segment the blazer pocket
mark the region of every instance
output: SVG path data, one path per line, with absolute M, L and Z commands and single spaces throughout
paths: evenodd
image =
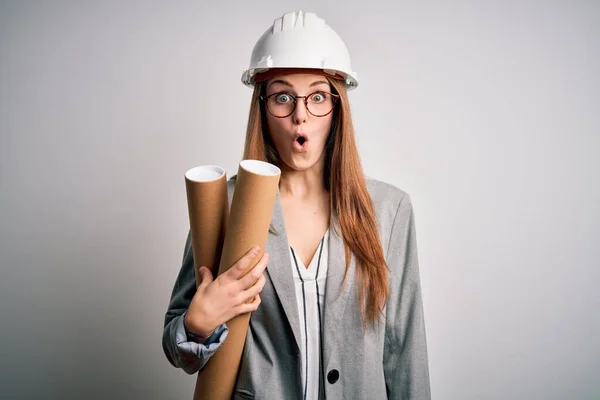
M 244 389 L 235 389 L 234 395 L 234 399 L 253 399 L 255 398 L 254 393 Z

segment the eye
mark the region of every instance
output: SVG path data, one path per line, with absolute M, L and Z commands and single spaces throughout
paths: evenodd
M 326 98 L 326 94 L 322 92 L 317 92 L 319 93 L 315 93 L 310 97 L 310 101 L 314 103 L 321 103 L 325 101 L 327 97 Z
M 285 104 L 290 102 L 294 100 L 293 99 L 292 96 L 287 93 L 280 93 L 274 96 L 275 100 L 275 101 L 280 104 Z

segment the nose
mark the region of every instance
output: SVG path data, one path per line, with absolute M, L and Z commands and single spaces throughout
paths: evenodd
M 297 100 L 295 109 L 292 115 L 293 121 L 296 124 L 300 124 L 306 121 L 308 113 L 307 106 L 304 98 L 298 98 Z

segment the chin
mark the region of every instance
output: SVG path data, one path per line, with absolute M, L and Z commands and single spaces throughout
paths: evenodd
M 283 160 L 287 168 L 291 170 L 298 171 L 303 171 L 308 170 L 316 165 L 318 160 L 309 159 L 305 159 L 293 157 L 291 159 Z

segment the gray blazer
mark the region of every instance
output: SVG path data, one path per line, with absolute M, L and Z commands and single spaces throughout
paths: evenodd
M 342 286 L 345 268 L 343 240 L 332 227 L 330 231 L 328 268 L 323 319 L 323 361 L 321 398 L 334 399 L 430 399 L 428 357 L 417 252 L 414 215 L 410 195 L 397 187 L 372 179 L 367 179 L 368 190 L 374 202 L 378 227 L 389 269 L 390 293 L 384 314 L 379 322 L 363 331 L 359 309 L 354 258 L 351 263 L 346 283 Z M 258 310 L 252 313 L 233 399 L 302 399 L 302 392 L 299 348 L 301 334 L 288 245 L 280 201 L 277 196 L 265 251 L 271 255 L 265 275 L 266 281 Z M 195 283 L 192 251 L 188 235 L 181 269 L 175 283 L 165 319 L 162 343 L 165 355 L 173 366 L 181 368 L 188 374 L 195 374 L 218 349 L 227 336 L 227 325 L 221 326 L 204 346 L 187 340 L 183 324 L 183 317 L 195 293 Z M 235 178 L 228 180 L 229 205 L 232 198 Z

